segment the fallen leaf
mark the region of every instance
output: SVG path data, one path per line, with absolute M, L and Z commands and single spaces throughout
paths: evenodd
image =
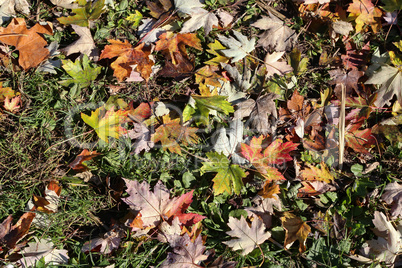
M 292 50 L 291 49 L 296 39 L 296 35 L 295 31 L 290 28 L 281 20 L 273 15 L 269 11 L 268 15 L 270 16 L 265 16 L 254 23 L 250 25 L 266 31 L 262 34 L 259 37 L 258 45 L 268 49 L 272 49 L 279 52 L 288 50 Z
M 110 65 L 114 71 L 114 75 L 119 81 L 123 81 L 125 78 L 129 77 L 133 70 L 132 65 L 137 65 L 136 69 L 147 82 L 151 76 L 152 70 L 152 66 L 154 65 L 154 61 L 149 57 L 151 52 L 149 48 L 142 43 L 133 49 L 131 45 L 126 39 L 123 44 L 123 42 L 116 40 L 107 40 L 112 45 L 107 45 L 100 55 L 100 59 L 109 58 L 109 59 L 117 57 L 117 59 Z
M 12 113 L 13 113 L 17 112 L 20 108 L 21 107 L 17 105 L 20 103 L 21 96 L 15 96 L 17 97 L 13 97 L 11 100 L 7 97 L 5 98 L 4 103 L 4 108 L 8 111 Z
M 391 12 L 395 11 L 402 10 L 402 2 L 399 0 L 382 0 L 382 3 L 385 5 L 381 7 L 386 11 Z
M 91 84 L 97 77 L 100 73 L 102 68 L 101 66 L 95 68 L 86 54 L 81 59 L 77 58 L 74 63 L 70 60 L 62 60 L 62 67 L 73 79 L 66 79 L 59 82 L 61 84 L 65 86 L 69 86 L 72 84 L 77 84 L 81 88 L 85 88 L 91 85 Z
M 308 163 L 306 163 L 308 167 L 301 171 L 301 176 L 304 180 L 311 181 L 321 181 L 327 183 L 333 182 L 334 178 L 329 171 L 328 167 L 327 166 L 324 162 L 321 162 L 320 166 L 322 168 L 318 168 Z
M 232 58 L 230 62 L 236 62 L 242 59 L 248 55 L 249 53 L 255 49 L 255 41 L 256 41 L 254 37 L 249 40 L 248 40 L 246 36 L 237 31 L 233 31 L 234 36 L 235 34 L 236 39 L 232 37 L 227 37 L 220 35 L 218 35 L 218 37 L 219 41 L 223 43 L 226 47 L 229 47 L 226 49 L 222 49 L 221 52 L 227 57 Z
M 368 148 L 372 145 L 376 144 L 376 140 L 374 136 L 372 135 L 371 130 L 370 128 L 369 128 L 361 130 L 358 129 L 362 126 L 363 122 L 352 124 L 354 123 L 350 123 L 346 128 L 345 138 L 346 146 L 351 148 L 356 152 L 365 154 L 369 154 Z
M 369 55 L 370 51 L 370 44 L 368 41 L 361 49 L 357 49 L 355 44 L 349 41 L 345 45 L 346 50 L 346 54 L 341 56 L 342 61 L 344 66 L 346 70 L 352 69 L 356 69 L 363 68 L 367 63 L 367 56 Z
M 356 32 L 361 32 L 364 26 L 366 25 L 371 27 L 374 33 L 377 33 L 381 27 L 381 22 L 382 12 L 379 8 L 375 7 L 371 0 L 354 0 L 349 6 L 347 10 L 350 14 L 349 17 L 355 18 L 356 26 Z
M 180 33 L 186 33 L 193 32 L 197 30 L 202 27 L 204 28 L 205 35 L 208 35 L 211 30 L 212 30 L 213 26 L 218 26 L 219 21 L 215 14 L 206 10 L 202 8 L 197 8 L 191 11 L 191 18 L 184 23 Z
M 285 52 L 275 52 L 271 53 L 267 53 L 266 57 L 265 58 L 264 63 L 266 67 L 266 80 L 275 74 L 282 76 L 287 73 L 291 72 L 293 69 L 291 66 L 286 63 L 286 61 L 278 61 L 281 59 Z
M 13 98 L 15 95 L 15 91 L 10 87 L 4 87 L 2 86 L 3 82 L 0 82 L 0 101 L 4 101 L 7 98 Z
M 68 56 L 75 53 L 79 53 L 87 55 L 91 60 L 97 61 L 99 58 L 99 51 L 95 44 L 93 39 L 89 28 L 87 27 L 83 27 L 76 25 L 72 24 L 74 25 L 71 25 L 74 30 L 76 34 L 78 34 L 80 38 L 66 47 L 61 50 Z
M 57 6 L 68 9 L 75 9 L 79 8 L 79 7 L 76 0 L 50 0 L 51 3 Z
M 180 12 L 187 14 L 191 14 L 196 10 L 199 8 L 201 8 L 205 5 L 199 0 L 174 0 L 174 4 L 176 9 Z
M 16 47 L 14 48 L 19 51 L 19 65 L 25 70 L 32 68 L 37 66 L 49 56 L 49 50 L 44 47 L 48 44 L 41 34 L 45 34 L 52 35 L 53 33 L 51 24 L 41 25 L 38 23 L 36 24 L 28 30 L 26 26 L 25 20 L 22 18 L 14 18 L 9 25 L 5 28 L 0 28 L 0 41 L 4 44 Z
M 48 185 L 45 190 L 44 197 L 42 197 L 34 195 L 34 200 L 35 210 L 38 211 L 48 213 L 54 213 L 58 211 L 58 206 L 60 202 L 61 187 L 59 185 L 57 181 L 50 181 Z M 34 222 L 36 219 L 35 217 Z
M 17 15 L 16 13 L 19 12 L 24 14 L 25 15 L 30 15 L 30 7 L 31 5 L 25 0 L 0 0 L 0 25 L 7 21 L 11 18 Z
M 16 245 L 28 232 L 32 222 L 36 214 L 32 212 L 25 212 L 20 218 L 15 225 L 11 226 L 12 222 L 12 215 L 8 216 L 0 225 L 0 244 L 6 245 L 9 249 L 13 249 Z
M 303 181 L 300 183 L 304 186 L 300 188 L 299 187 L 297 197 L 301 198 L 302 197 L 310 197 L 315 196 L 331 191 L 335 191 L 336 189 L 334 186 L 322 181 Z
M 353 27 L 351 23 L 346 21 L 338 20 L 337 20 L 333 22 L 331 26 L 332 26 L 333 31 L 339 34 L 343 35 L 348 36 L 351 31 L 353 31 Z
M 284 245 L 285 249 L 288 249 L 297 239 L 299 242 L 299 252 L 303 253 L 306 249 L 306 241 L 308 234 L 310 234 L 311 230 L 310 226 L 299 217 L 298 217 L 293 214 L 288 212 L 284 212 L 284 215 L 281 219 L 283 227 L 286 231 L 286 235 Z
M 96 238 L 92 240 L 85 242 L 81 250 L 81 251 L 85 253 L 88 252 L 99 252 L 103 254 L 110 254 L 111 252 L 119 247 L 122 237 L 124 237 L 124 233 L 122 230 L 118 229 L 119 230 L 114 229 L 102 235 L 102 237 Z
M 55 248 L 53 242 L 49 239 L 39 239 L 35 237 L 33 238 L 37 241 L 29 243 L 27 247 L 23 249 L 20 253 L 24 256 L 17 262 L 22 268 L 31 267 L 36 267 L 36 263 L 43 259 L 45 264 L 54 265 L 59 265 L 67 263 L 69 259 L 67 250 Z
M 129 205 L 131 209 L 135 210 L 140 212 L 140 218 L 142 222 L 142 228 L 153 227 L 158 226 L 161 221 L 165 221 L 177 217 L 183 225 L 192 225 L 204 219 L 205 217 L 195 213 L 185 213 L 192 201 L 194 190 L 187 193 L 179 197 L 171 198 L 168 190 L 160 180 L 154 187 L 153 193 L 150 189 L 150 185 L 145 181 L 141 183 L 124 178 L 127 188 L 126 192 L 130 195 L 126 198 L 122 198 L 123 201 Z
M 228 63 L 230 59 L 223 54 L 222 50 L 224 50 L 227 48 L 221 44 L 218 40 L 215 40 L 214 43 L 212 43 L 208 44 L 209 49 L 207 50 L 206 51 L 211 54 L 215 55 L 215 57 L 205 62 L 204 63 L 204 64 L 211 65 L 218 65 L 221 63 Z
M 245 117 L 249 117 L 249 121 L 252 128 L 253 128 L 258 132 L 264 135 L 275 132 L 276 126 L 276 121 L 278 116 L 275 103 L 273 100 L 279 97 L 278 95 L 271 93 L 258 97 L 256 101 L 249 99 L 236 105 L 237 109 L 234 115 L 234 119 L 242 119 Z
M 120 135 L 126 131 L 120 126 L 127 116 L 127 114 L 130 112 L 121 110 L 115 111 L 113 107 L 107 112 L 104 111 L 104 108 L 100 107 L 91 112 L 91 117 L 81 112 L 81 117 L 85 123 L 92 127 L 96 132 L 100 139 L 108 143 L 108 137 L 112 137 L 118 139 Z
M 250 227 L 246 220 L 242 215 L 240 220 L 230 216 L 229 219 L 228 226 L 232 229 L 226 233 L 232 237 L 236 237 L 236 239 L 222 242 L 235 250 L 242 250 L 241 254 L 244 256 L 248 254 L 256 248 L 263 242 L 271 237 L 271 233 L 266 231 L 264 224 L 262 220 L 256 217 L 252 222 Z
M 193 243 L 187 233 L 182 236 L 176 235 L 174 239 L 169 243 L 173 249 L 173 253 L 169 252 L 166 260 L 162 263 L 160 267 L 171 268 L 169 267 L 180 268 L 195 268 L 200 267 L 200 262 L 206 260 L 209 256 L 204 254 L 206 247 L 203 245 L 201 236 L 197 237 Z
M 354 89 L 357 93 L 358 91 L 358 82 L 360 78 L 364 75 L 364 72 L 354 69 L 347 73 L 347 74 L 340 68 L 328 71 L 329 74 L 332 79 L 329 84 L 336 84 L 335 91 L 335 93 L 338 99 L 341 99 L 341 84 L 344 84 L 346 88 L 346 96 L 349 96 L 353 91 Z
M 381 197 L 388 205 L 392 204 L 391 213 L 392 216 L 395 217 L 402 215 L 402 186 L 397 183 L 398 182 L 392 182 L 394 183 L 390 183 L 385 187 L 384 192 Z
M 165 115 L 163 118 L 163 124 L 158 127 L 152 135 L 151 140 L 155 143 L 159 141 L 161 142 L 163 150 L 168 150 L 173 153 L 181 154 L 181 148 L 179 142 L 183 145 L 195 144 L 198 143 L 199 138 L 196 133 L 199 128 L 181 126 L 180 122 L 180 118 L 175 119 L 171 120 L 169 115 Z
M 87 166 L 84 164 L 83 163 L 83 162 L 88 161 L 102 154 L 95 152 L 97 151 L 91 151 L 91 152 L 86 149 L 84 149 L 80 154 L 76 156 L 75 160 L 70 163 L 69 166 L 69 167 L 78 172 L 83 172 L 88 170 Z
M 102 13 L 103 13 L 105 4 L 105 0 L 99 0 L 95 2 L 90 2 L 92 1 L 87 2 L 86 0 L 78 0 L 77 2 L 80 7 L 81 8 L 73 9 L 72 12 L 76 15 L 68 16 L 70 17 L 65 17 L 57 18 L 58 21 L 62 24 L 68 25 L 73 24 L 84 27 L 88 27 L 89 25 L 89 20 L 95 20 L 99 18 Z
M 221 153 L 213 152 L 207 152 L 206 155 L 208 158 L 209 162 L 202 162 L 203 166 L 201 168 L 201 174 L 209 172 L 215 172 L 217 173 L 213 179 L 214 184 L 213 186 L 214 194 L 217 195 L 224 193 L 229 194 L 240 194 L 240 191 L 243 185 L 242 178 L 246 177 L 246 174 L 242 168 L 235 164 L 231 164 L 225 155 Z

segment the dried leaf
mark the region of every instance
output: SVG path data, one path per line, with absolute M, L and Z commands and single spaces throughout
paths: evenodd
M 324 162 L 321 162 L 320 166 L 322 168 L 318 168 L 310 164 L 306 163 L 309 168 L 305 168 L 301 173 L 301 177 L 305 180 L 312 181 L 321 181 L 327 183 L 333 182 L 334 178 L 329 171 L 328 167 L 327 166 Z
M 402 215 L 402 186 L 396 182 L 392 182 L 394 183 L 390 183 L 385 187 L 384 192 L 381 198 L 389 205 L 391 205 L 392 203 L 391 214 L 394 218 L 395 217 Z
M 91 151 L 91 152 L 86 149 L 84 149 L 80 154 L 76 156 L 75 160 L 69 164 L 69 167 L 78 172 L 83 172 L 88 170 L 87 166 L 84 164 L 83 163 L 83 162 L 88 161 L 102 154 L 95 152 L 97 151 Z
M 0 244 L 6 245 L 9 249 L 13 249 L 15 246 L 28 232 L 32 222 L 36 214 L 32 212 L 27 212 L 23 214 L 15 225 L 11 226 L 12 222 L 12 215 L 8 216 L 2 223 L 0 226 Z
M 266 58 L 265 56 L 264 65 L 265 63 L 267 73 L 266 74 L 266 80 L 275 74 L 282 76 L 287 73 L 291 72 L 293 69 L 291 66 L 286 63 L 286 61 L 278 61 L 281 59 L 285 52 L 275 52 L 271 53 L 267 53 Z
M 284 246 L 287 250 L 297 239 L 299 242 L 299 250 L 302 254 L 306 249 L 306 240 L 308 235 L 311 231 L 311 227 L 299 217 L 298 217 L 293 214 L 288 212 L 284 212 L 284 216 L 281 219 L 283 227 L 286 231 L 286 235 L 285 239 Z
M 361 32 L 363 28 L 366 24 L 371 27 L 374 33 L 377 33 L 381 27 L 381 22 L 382 12 L 379 8 L 375 7 L 371 0 L 354 0 L 348 7 L 347 11 L 351 13 L 350 16 L 355 18 L 356 26 L 356 32 Z
M 95 44 L 93 39 L 89 28 L 87 27 L 83 27 L 76 25 L 72 24 L 74 25 L 71 25 L 74 30 L 76 34 L 78 34 L 80 38 L 63 49 L 62 50 L 67 56 L 75 53 L 79 53 L 87 55 L 91 60 L 97 61 L 99 57 L 99 51 Z
M 237 238 L 228 241 L 222 242 L 235 250 L 242 250 L 241 254 L 244 256 L 252 251 L 260 244 L 271 237 L 271 233 L 266 231 L 263 221 L 261 219 L 257 218 L 252 221 L 251 226 L 247 223 L 246 219 L 242 216 L 239 220 L 235 218 L 230 216 L 229 219 L 228 226 L 232 229 L 226 233 L 231 236 Z
M 28 30 L 25 22 L 23 18 L 14 18 L 9 25 L 5 28 L 0 28 L 0 41 L 7 45 L 14 46 L 19 52 L 19 65 L 25 70 L 32 68 L 37 66 L 49 56 L 49 50 L 44 47 L 48 44 L 41 34 L 45 34 L 52 35 L 53 33 L 52 29 L 50 24 L 45 25 L 41 25 L 38 23 Z
M 255 49 L 255 41 L 256 41 L 254 37 L 249 40 L 248 40 L 246 36 L 237 31 L 233 31 L 234 36 L 235 34 L 236 39 L 232 37 L 227 38 L 227 37 L 220 35 L 218 35 L 218 37 L 219 41 L 223 43 L 229 49 L 224 49 L 220 51 L 227 57 L 231 58 L 233 63 L 238 61 L 242 59 L 248 55 L 248 53 L 249 53 Z

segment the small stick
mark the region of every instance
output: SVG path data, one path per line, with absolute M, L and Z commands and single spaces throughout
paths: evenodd
M 345 86 L 342 82 L 341 85 L 342 94 L 341 101 L 341 106 L 339 122 L 339 170 L 342 170 L 343 166 L 344 157 L 345 141 L 345 112 L 346 92 L 346 88 Z

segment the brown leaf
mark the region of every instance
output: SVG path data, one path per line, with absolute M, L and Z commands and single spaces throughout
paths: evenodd
M 354 69 L 349 72 L 346 74 L 343 70 L 338 68 L 339 69 L 331 70 L 330 69 L 329 73 L 332 79 L 329 84 L 336 84 L 335 89 L 335 94 L 339 100 L 340 98 L 341 100 L 341 85 L 339 84 L 344 84 L 346 88 L 346 92 L 347 96 L 351 94 L 353 89 L 357 92 L 358 92 L 358 81 L 364 74 L 364 72 Z
M 11 227 L 12 216 L 11 215 L 6 218 L 0 226 L 0 244 L 4 244 L 10 249 L 14 248 L 18 241 L 22 239 L 28 232 L 31 225 L 32 221 L 35 217 L 36 214 L 32 212 L 25 212 L 20 218 L 16 224 Z
M 286 234 L 285 241 L 284 245 L 287 250 L 297 239 L 299 242 L 299 250 L 302 254 L 306 249 L 306 240 L 308 235 L 311 231 L 311 230 L 310 226 L 299 217 L 298 217 L 293 214 L 288 212 L 284 212 L 284 216 L 281 219 L 284 230 L 285 228 Z
M 48 44 L 47 43 L 42 34 L 46 34 L 51 35 L 53 34 L 52 28 L 50 24 L 45 25 L 41 25 L 38 23 L 28 30 L 26 26 L 25 20 L 22 18 L 14 18 L 9 25 L 5 28 L 0 28 L 0 42 L 1 42 L 7 45 L 14 46 L 19 52 L 19 65 L 25 70 L 32 68 L 37 66 L 49 56 L 49 50 L 44 47 Z
M 355 44 L 351 42 L 347 42 L 345 45 L 346 49 L 346 54 L 341 56 L 344 66 L 346 70 L 353 69 L 357 69 L 361 68 L 365 65 L 367 64 L 367 56 L 369 55 L 370 51 L 370 46 L 369 42 L 363 46 L 361 50 L 357 50 L 356 46 Z

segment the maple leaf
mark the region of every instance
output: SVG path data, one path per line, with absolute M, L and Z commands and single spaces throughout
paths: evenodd
M 233 112 L 234 110 L 231 104 L 226 100 L 228 98 L 225 96 L 203 96 L 193 95 L 194 104 L 189 103 L 186 107 L 183 112 L 183 120 L 188 121 L 196 112 L 200 115 L 196 117 L 200 122 L 201 124 L 208 125 L 209 121 L 209 114 L 214 111 L 215 111 L 229 115 L 229 113 Z
M 364 83 L 369 84 L 377 84 L 381 85 L 378 91 L 377 99 L 374 103 L 377 107 L 381 108 L 385 105 L 391 105 L 390 101 L 395 94 L 400 104 L 402 101 L 402 70 L 398 67 L 394 67 L 390 65 L 386 65 L 381 67 L 379 71 L 376 72 L 370 77 L 371 78 Z
M 231 58 L 233 63 L 238 61 L 242 59 L 248 55 L 248 53 L 249 53 L 255 49 L 255 43 L 256 39 L 254 37 L 249 40 L 248 40 L 246 36 L 237 31 L 233 31 L 234 36 L 235 34 L 236 39 L 232 37 L 227 38 L 227 37 L 220 35 L 218 35 L 219 40 L 229 49 L 224 49 L 220 51 L 227 57 Z
M 20 106 L 18 106 L 19 102 L 20 102 L 21 96 L 17 96 L 11 99 L 11 100 L 7 97 L 5 98 L 4 103 L 4 108 L 12 113 L 13 113 L 19 110 L 20 108 Z
M 282 164 L 293 159 L 289 153 L 297 148 L 298 144 L 291 142 L 284 143 L 279 138 L 267 146 L 266 147 L 265 137 L 262 135 L 258 137 L 253 137 L 249 145 L 245 144 L 241 144 L 241 149 L 240 153 L 252 164 L 263 177 L 267 179 L 267 183 L 273 180 L 285 180 L 284 176 L 275 168 L 271 166 L 277 164 Z
M 168 114 L 163 117 L 163 125 L 159 126 L 155 131 L 151 138 L 151 140 L 155 143 L 159 141 L 162 143 L 163 150 L 168 150 L 173 153 L 177 153 L 177 154 L 181 155 L 181 151 L 180 147 L 179 142 L 184 145 L 195 144 L 197 143 L 199 138 L 196 133 L 198 128 L 189 127 L 185 127 L 180 124 L 180 118 L 171 120 Z
M 277 207 L 280 211 L 282 207 L 282 205 L 281 201 L 278 195 L 280 192 L 280 188 L 278 184 L 276 183 L 271 183 L 265 182 L 264 186 L 263 187 L 258 193 L 258 197 L 253 199 L 253 202 L 257 203 L 259 199 L 261 202 L 260 204 L 262 209 L 266 212 L 273 213 L 273 206 Z
M 193 190 L 179 197 L 171 199 L 168 189 L 164 186 L 162 182 L 158 181 L 154 188 L 154 192 L 150 191 L 150 185 L 145 181 L 141 183 L 124 178 L 127 188 L 126 192 L 130 195 L 126 198 L 121 199 L 129 205 L 131 209 L 139 211 L 142 228 L 153 227 L 157 226 L 162 220 L 167 220 L 172 217 L 173 218 L 177 217 L 181 223 L 188 226 L 198 222 L 205 218 L 205 217 L 195 213 L 185 213 L 192 201 L 193 194 Z
M 244 172 L 242 168 L 234 164 L 230 164 L 228 159 L 224 154 L 215 152 L 207 152 L 206 154 L 210 162 L 202 162 L 203 166 L 201 168 L 201 174 L 209 172 L 218 172 L 213 179 L 214 184 L 213 187 L 214 193 L 217 195 L 224 193 L 230 194 L 234 193 L 236 194 L 240 194 L 240 191 L 243 185 L 242 178 L 246 177 L 246 173 Z
M 67 24 L 65 25 L 73 24 L 84 27 L 88 27 L 89 25 L 89 20 L 95 20 L 100 17 L 101 14 L 103 13 L 105 4 L 105 0 L 99 0 L 95 2 L 90 1 L 88 2 L 85 0 L 78 0 L 77 2 L 80 7 L 81 8 L 73 9 L 72 11 L 75 15 L 67 17 L 56 18 L 62 24 Z
M 374 33 L 377 33 L 381 27 L 381 22 L 382 12 L 379 8 L 375 7 L 371 0 L 354 0 L 349 6 L 347 10 L 350 14 L 351 17 L 355 18 L 356 26 L 356 32 L 361 32 L 364 25 L 370 25 Z
M 389 205 L 391 205 L 392 203 L 391 214 L 394 218 L 395 217 L 402 215 L 402 186 L 396 182 L 392 182 L 394 183 L 389 183 L 385 188 L 381 198 Z
M 376 140 L 374 136 L 372 135 L 371 130 L 370 128 L 361 130 L 358 129 L 362 126 L 363 122 L 360 122 L 355 124 L 351 123 L 346 127 L 345 139 L 346 145 L 347 146 L 351 148 L 356 152 L 360 153 L 367 154 L 369 153 L 367 149 L 366 148 L 371 146 L 372 145 L 376 144 Z
M 25 70 L 32 68 L 37 66 L 48 57 L 50 51 L 44 47 L 48 44 L 41 34 L 45 34 L 52 35 L 53 33 L 51 26 L 48 24 L 44 25 L 36 24 L 28 30 L 25 22 L 23 18 L 14 18 L 9 25 L 5 28 L 0 28 L 0 42 L 7 45 L 15 46 L 15 49 L 19 51 L 19 65 Z
M 193 32 L 197 30 L 202 27 L 204 28 L 205 35 L 208 35 L 210 31 L 211 31 L 213 26 L 218 26 L 219 22 L 218 19 L 215 14 L 206 10 L 202 8 L 197 8 L 193 10 L 192 9 L 191 17 L 189 20 L 184 23 L 180 33 L 184 33 Z
M 68 263 L 69 258 L 68 255 L 68 251 L 63 249 L 57 249 L 54 245 L 51 239 L 42 239 L 40 240 L 34 236 L 35 242 L 28 243 L 28 246 L 23 249 L 20 253 L 23 257 L 17 262 L 23 268 L 32 267 L 36 267 L 36 265 L 42 258 L 45 264 L 54 265 L 58 265 Z
M 281 59 L 285 52 L 275 52 L 271 53 L 267 53 L 266 58 L 265 56 L 264 65 L 265 63 L 267 73 L 266 74 L 266 80 L 275 74 L 278 74 L 279 76 L 283 76 L 283 75 L 292 71 L 293 69 L 292 67 L 288 65 L 285 61 L 277 61 Z
M 81 53 L 86 55 L 91 59 L 97 61 L 99 57 L 99 51 L 95 44 L 93 39 L 89 28 L 87 27 L 83 27 L 76 25 L 72 24 L 74 25 L 71 25 L 74 30 L 76 34 L 78 34 L 80 38 L 66 47 L 61 50 L 68 55 L 66 56 L 76 53 Z
M 109 58 L 118 58 L 110 65 L 114 71 L 114 75 L 119 81 L 123 81 L 125 78 L 129 77 L 133 69 L 132 65 L 138 64 L 137 65 L 136 69 L 140 72 L 142 77 L 148 82 L 152 72 L 152 66 L 154 65 L 154 61 L 149 58 L 151 52 L 148 47 L 145 47 L 145 43 L 142 43 L 133 49 L 131 45 L 126 39 L 123 44 L 123 42 L 116 40 L 107 40 L 112 45 L 107 45 L 100 55 L 100 59 Z
M 108 137 L 112 137 L 118 140 L 119 136 L 125 131 L 120 126 L 127 116 L 130 111 L 117 110 L 119 111 L 114 111 L 114 107 L 105 113 L 104 112 L 104 108 L 100 107 L 91 112 L 91 117 L 81 112 L 81 117 L 85 123 L 92 127 L 96 132 L 100 139 L 108 143 Z M 103 117 L 100 116 L 104 113 Z
M 375 227 L 374 232 L 378 237 L 378 239 L 374 239 L 367 241 L 368 246 L 360 251 L 363 256 L 359 255 L 350 255 L 349 257 L 356 260 L 367 263 L 372 263 L 372 256 L 374 256 L 376 261 L 384 262 L 388 265 L 393 266 L 398 255 L 400 255 L 402 251 L 402 240 L 401 225 L 396 229 L 391 222 L 387 220 L 386 216 L 381 212 L 375 211 L 374 216 L 373 223 Z
M 62 7 L 68 9 L 75 9 L 79 7 L 75 0 L 50 0 L 51 3 L 57 6 Z
M 63 65 L 62 66 L 65 71 L 73 78 L 71 79 L 67 79 L 60 82 L 59 83 L 65 86 L 68 86 L 72 84 L 78 84 L 79 88 L 85 88 L 91 85 L 92 81 L 94 81 L 97 77 L 101 71 L 102 67 L 101 66 L 97 67 L 93 67 L 87 55 L 83 55 L 82 59 L 77 58 L 74 63 L 70 60 L 62 60 Z
M 2 84 L 4 83 L 0 82 L 0 101 L 4 101 L 6 97 L 7 98 L 13 98 L 15 95 L 15 91 L 10 87 L 3 87 Z
M 48 213 L 54 213 L 58 211 L 58 206 L 60 202 L 60 198 L 61 190 L 62 190 L 57 181 L 51 181 L 48 185 L 45 190 L 44 197 L 42 197 L 34 195 L 34 205 L 33 209 L 37 211 Z M 36 218 L 35 217 L 34 221 L 38 219 Z
M 244 256 L 251 252 L 260 244 L 271 237 L 271 233 L 266 231 L 263 221 L 261 219 L 257 218 L 252 221 L 251 226 L 247 223 L 246 219 L 242 216 L 239 220 L 231 216 L 230 215 L 228 225 L 232 229 L 226 233 L 232 237 L 236 237 L 238 238 L 227 241 L 222 242 L 235 250 L 242 250 L 241 254 Z
M 80 154 L 76 156 L 75 160 L 70 163 L 69 166 L 69 167 L 78 172 L 83 172 L 88 170 L 87 166 L 84 164 L 83 163 L 83 162 L 88 161 L 102 154 L 95 152 L 97 151 L 91 151 L 91 152 L 86 149 L 84 149 Z
M 319 181 L 303 181 L 300 183 L 304 186 L 300 188 L 299 187 L 297 196 L 300 197 L 304 197 L 308 196 L 309 197 L 319 195 L 327 192 L 336 190 L 337 189 L 333 186 L 325 182 Z
M 237 109 L 234 115 L 234 119 L 241 119 L 245 117 L 250 117 L 251 127 L 265 136 L 269 133 L 273 133 L 276 128 L 275 126 L 275 122 L 278 116 L 275 104 L 273 100 L 279 97 L 278 95 L 271 93 L 258 97 L 256 101 L 249 99 L 236 105 Z
M 306 249 L 306 241 L 307 237 L 311 230 L 310 226 L 299 217 L 298 217 L 293 214 L 288 212 L 284 212 L 284 216 L 281 219 L 283 227 L 286 231 L 286 235 L 285 239 L 284 246 L 287 250 L 297 239 L 299 242 L 299 250 L 302 254 Z
M 175 235 L 169 243 L 173 249 L 173 253 L 169 252 L 166 260 L 162 263 L 160 267 L 171 268 L 169 267 L 182 268 L 195 268 L 200 267 L 200 262 L 206 260 L 209 256 L 204 254 L 206 247 L 203 245 L 201 236 L 198 236 L 194 241 L 191 241 L 189 235 L 185 234 L 183 236 Z
M 267 30 L 262 34 L 261 33 L 258 43 L 259 46 L 266 48 L 270 48 L 276 51 L 283 51 L 290 50 L 293 45 L 296 39 L 295 31 L 286 26 L 284 22 L 278 18 L 273 15 L 269 12 L 269 17 L 265 16 L 254 23 L 250 26 L 256 27 L 263 30 Z
M 10 18 L 15 16 L 16 12 L 20 12 L 26 15 L 30 15 L 30 4 L 25 0 L 0 0 L 0 25 L 9 20 Z
M 346 50 L 346 54 L 341 56 L 342 61 L 345 68 L 346 69 L 358 69 L 363 67 L 367 62 L 367 56 L 370 52 L 370 43 L 368 42 L 359 50 L 358 51 L 355 44 L 351 42 L 347 42 L 345 45 Z
M 301 173 L 301 177 L 306 180 L 311 181 L 321 181 L 327 183 L 333 182 L 334 178 L 330 173 L 327 166 L 324 162 L 321 162 L 321 168 L 318 168 L 312 165 L 307 163 L 307 164 L 309 168 L 305 168 Z
M 189 46 L 202 51 L 202 47 L 200 41 L 195 34 L 191 33 L 183 33 L 175 34 L 168 32 L 169 33 L 164 33 L 159 36 L 159 40 L 156 44 L 155 49 L 157 51 L 163 51 L 167 54 L 174 65 L 178 64 L 178 60 L 176 58 L 178 53 L 183 55 L 187 58 L 187 54 L 185 46 Z
M 28 232 L 32 222 L 36 215 L 35 213 L 31 212 L 25 212 L 20 218 L 15 225 L 12 226 L 12 215 L 8 216 L 0 225 L 0 245 L 5 245 L 12 250 L 15 246 Z
M 344 84 L 346 88 L 346 95 L 350 95 L 351 94 L 353 89 L 358 92 L 358 82 L 360 78 L 364 75 L 364 72 L 354 69 L 349 72 L 346 74 L 343 70 L 338 68 L 339 69 L 330 70 L 329 73 L 332 79 L 329 84 L 336 84 L 335 91 L 336 96 L 340 99 L 341 99 L 341 84 Z
M 229 62 L 229 58 L 225 56 L 224 55 L 222 51 L 226 49 L 226 47 L 221 44 L 218 40 L 215 40 L 214 43 L 212 43 L 208 44 L 209 49 L 207 50 L 206 51 L 211 54 L 215 55 L 215 57 L 205 62 L 204 63 L 204 64 L 211 65 L 218 65 L 221 63 L 227 63 Z
M 208 65 L 205 66 L 197 70 L 195 74 L 195 80 L 197 84 L 204 84 L 209 85 L 215 87 L 220 87 L 221 85 L 220 81 L 218 80 L 223 80 L 223 77 L 219 75 L 215 72 L 219 70 L 219 67 Z
M 140 123 L 134 123 L 134 128 L 129 130 L 128 129 L 127 135 L 129 138 L 138 140 L 133 144 L 133 147 L 135 147 L 134 154 L 139 154 L 143 149 L 147 152 L 152 148 L 154 147 L 154 143 L 151 139 L 151 133 L 150 131 L 144 124 Z

